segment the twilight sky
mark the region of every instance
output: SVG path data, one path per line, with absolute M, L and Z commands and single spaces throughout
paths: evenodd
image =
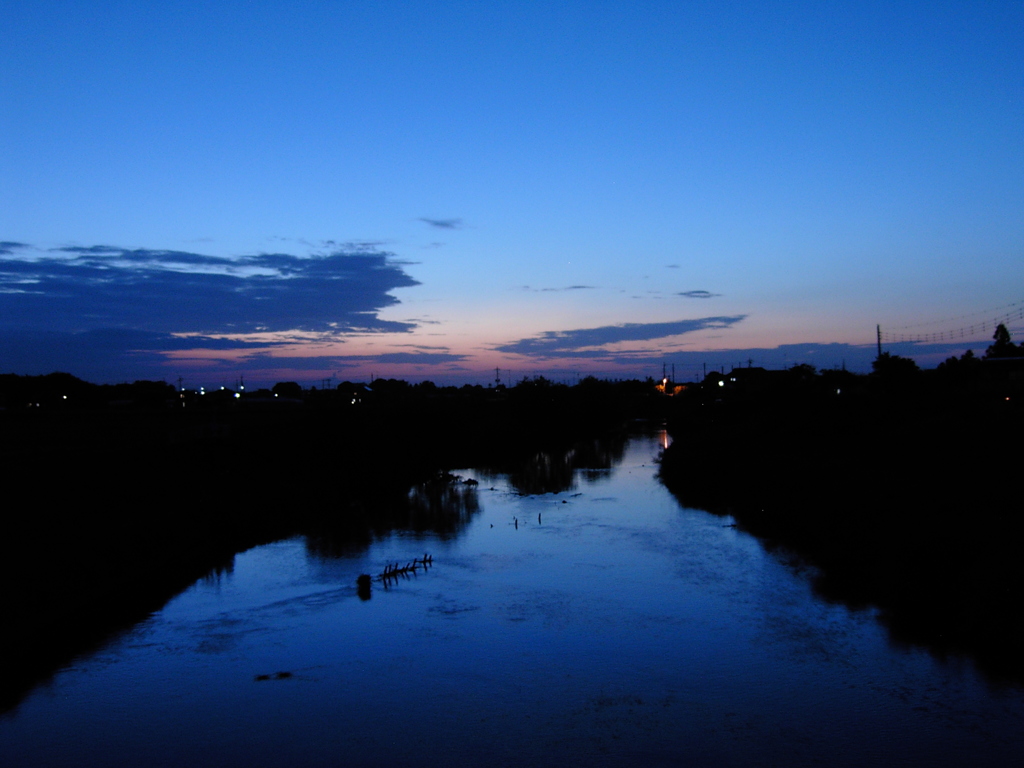
M 889 338 L 942 334 L 932 342 L 885 345 L 926 365 L 990 342 L 993 321 L 1005 319 L 1019 341 L 1024 329 L 1024 2 L 823 3 L 633 2 L 4 2 L 0 11 L 0 371 L 31 374 L 63 370 L 93 381 L 184 378 L 186 386 L 342 379 L 388 376 L 459 383 L 542 374 L 562 380 L 589 373 L 612 377 L 660 375 L 662 363 L 675 364 L 681 380 L 709 366 L 811 364 L 869 369 L 878 323 Z

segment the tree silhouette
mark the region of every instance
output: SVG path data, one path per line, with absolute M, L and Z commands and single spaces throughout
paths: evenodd
M 1024 355 L 1024 351 L 1019 347 L 1012 343 L 1010 333 L 1004 324 L 1000 323 L 997 327 L 993 337 L 994 343 L 987 348 L 984 359 L 1015 357 Z
M 302 397 L 302 390 L 300 385 L 296 382 L 277 382 L 272 389 L 273 393 L 282 397 L 298 399 Z
M 872 364 L 873 372 L 880 377 L 896 379 L 910 376 L 920 371 L 914 360 L 889 353 L 883 351 Z

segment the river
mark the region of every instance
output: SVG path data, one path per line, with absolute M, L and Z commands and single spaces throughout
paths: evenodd
M 441 491 L 454 524 L 379 534 L 369 545 L 349 548 L 305 537 L 284 540 L 237 554 L 233 568 L 202 580 L 96 654 L 77 660 L 0 720 L 0 764 L 7 766 L 81 766 L 670 765 L 1010 765 L 1024 753 L 1024 690 L 988 682 L 965 660 L 939 660 L 923 650 L 895 645 L 870 609 L 856 611 L 815 596 L 806 569 L 731 525 L 732 519 L 682 507 L 657 480 L 657 454 L 668 438 L 655 434 L 633 437 L 615 453 L 613 467 L 544 470 L 562 476 L 558 492 L 531 493 L 530 478 L 460 469 L 464 482 Z M 369 597 L 358 593 L 356 579 L 427 554 L 434 561 L 388 586 L 374 580 Z

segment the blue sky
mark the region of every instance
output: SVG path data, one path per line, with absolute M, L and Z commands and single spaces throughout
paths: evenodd
M 0 370 L 27 374 L 63 370 L 97 381 L 163 378 L 201 384 L 379 376 L 457 382 L 540 374 L 556 377 L 658 375 L 663 361 L 689 377 L 706 363 L 869 367 L 876 329 L 909 335 L 977 328 L 968 338 L 888 347 L 932 365 L 953 351 L 986 346 L 997 317 L 1024 335 L 1024 6 L 1020 3 L 263 3 L 50 3 L 6 1 L 0 13 Z

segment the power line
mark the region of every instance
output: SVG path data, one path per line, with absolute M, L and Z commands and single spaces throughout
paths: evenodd
M 1015 320 L 1024 320 L 1024 300 L 985 312 L 979 312 L 948 319 L 908 325 L 898 327 L 894 330 L 878 331 L 881 343 L 930 343 L 948 341 L 976 340 L 979 335 L 987 335 L 993 332 L 998 325 L 1008 325 Z M 944 330 L 924 333 L 904 333 L 899 331 L 956 322 L 964 322 L 959 327 L 948 328 Z M 987 313 L 1001 310 L 1001 314 L 994 316 Z M 968 323 L 963 321 L 970 320 L 977 317 L 977 322 Z

